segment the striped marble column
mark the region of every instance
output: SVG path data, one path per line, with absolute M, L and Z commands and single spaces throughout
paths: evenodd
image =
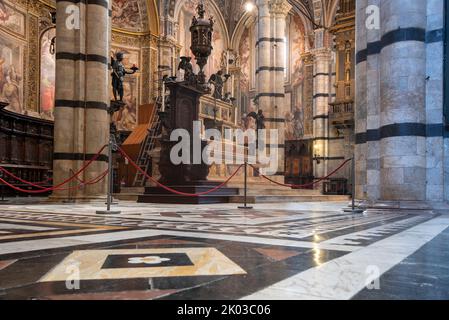
M 274 104 L 277 116 L 276 118 L 285 119 L 286 113 L 290 111 L 286 102 L 285 104 L 285 83 L 286 57 L 286 18 L 292 7 L 287 1 L 281 0 L 283 1 L 272 1 L 270 7 L 270 12 L 273 19 L 274 25 L 273 35 L 275 39 L 283 39 L 283 41 L 276 42 L 274 50 L 274 65 L 270 71 L 271 75 L 274 79 L 273 89 L 274 95 Z M 278 173 L 284 173 L 285 143 L 285 121 L 276 121 L 275 125 L 278 130 L 278 135 L 279 139 L 278 144 Z
M 314 58 L 314 138 L 315 136 L 314 153 L 316 156 L 314 168 L 314 175 L 317 177 L 324 177 L 326 174 L 328 151 L 328 138 L 329 119 L 328 115 L 329 109 L 330 83 L 331 70 L 330 67 L 332 56 L 331 50 L 322 46 L 312 51 Z M 323 30 L 319 30 L 316 32 L 324 32 Z
M 87 7 L 86 58 L 86 88 L 85 127 L 84 127 L 86 139 L 85 144 L 85 153 L 88 155 L 93 155 L 104 145 L 108 143 L 109 137 L 109 129 L 110 117 L 107 111 L 110 103 L 109 80 L 109 70 L 108 66 L 110 53 L 110 42 L 109 33 L 112 28 L 109 17 L 109 10 L 113 0 L 89 1 Z M 86 172 L 85 177 L 86 180 L 91 180 L 97 177 L 107 169 L 107 163 L 101 158 L 100 161 L 96 161 Z M 99 183 L 91 186 L 87 186 L 84 197 L 97 197 L 106 193 L 107 180 L 106 179 Z
M 284 58 L 285 44 L 286 17 L 291 8 L 287 1 L 283 0 L 257 0 L 258 12 L 258 23 L 257 27 L 258 35 L 257 43 L 256 41 L 258 62 L 256 71 L 257 77 L 257 96 L 259 109 L 263 111 L 265 116 L 267 129 L 278 129 L 278 173 L 283 175 L 284 167 L 284 151 L 285 137 L 284 133 L 285 103 L 284 73 L 286 67 Z
M 360 0 L 356 2 L 356 54 L 355 109 L 355 145 L 354 147 L 356 164 L 355 174 L 356 198 L 360 200 L 365 200 L 367 196 L 367 112 L 367 55 L 368 47 L 366 21 L 366 9 L 368 5 L 368 0 Z
M 378 134 L 380 141 L 380 200 L 413 200 L 417 201 L 426 200 L 426 132 L 425 128 L 426 120 L 425 104 L 426 88 L 426 47 L 425 43 L 426 25 L 426 1 L 418 0 L 397 0 L 393 1 L 381 0 L 380 5 L 381 23 L 380 84 L 380 127 Z
M 65 1 L 57 0 L 57 18 L 56 34 L 58 43 L 56 47 L 56 83 L 54 149 L 54 183 L 58 184 L 82 167 L 85 161 L 91 159 L 100 148 L 108 142 L 109 122 L 107 111 L 109 100 L 108 64 L 109 58 L 109 0 L 83 1 Z M 106 179 L 96 185 L 73 191 L 54 191 L 52 198 L 56 200 L 65 199 L 88 199 L 95 198 L 105 195 L 107 182 Z M 89 180 L 96 177 L 107 169 L 107 150 L 105 150 L 95 163 L 84 174 L 79 176 L 80 179 Z M 79 23 L 75 20 L 79 17 Z
M 273 86 L 275 80 L 271 70 L 272 64 L 272 56 L 273 52 L 272 48 L 275 43 L 284 40 L 282 39 L 276 39 L 272 37 L 271 28 L 271 17 L 269 4 L 269 0 L 257 0 L 258 12 L 258 19 L 257 30 L 258 38 L 256 42 L 257 60 L 257 68 L 256 72 L 257 80 L 257 96 L 259 109 L 263 110 L 266 118 L 270 118 L 275 117 L 273 95 L 274 95 Z M 267 129 L 271 124 L 272 123 L 267 123 Z
M 379 94 L 380 90 L 380 59 L 379 55 L 367 55 L 366 62 L 366 78 L 365 83 L 366 87 L 366 110 L 361 109 L 363 114 L 366 118 L 366 126 L 365 130 L 369 131 L 378 129 L 380 126 L 380 98 Z M 365 151 L 366 165 L 366 193 L 367 199 L 371 200 L 379 199 L 380 195 L 380 175 L 381 162 L 380 155 L 380 141 L 376 140 L 370 141 L 366 141 Z M 367 43 L 378 43 L 381 39 L 381 31 L 377 29 L 373 29 L 365 33 Z M 380 6 L 380 0 L 371 0 L 370 5 Z

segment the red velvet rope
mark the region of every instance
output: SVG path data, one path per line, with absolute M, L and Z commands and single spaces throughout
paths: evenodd
M 43 193 L 51 191 L 66 191 L 73 190 L 77 189 L 86 185 L 92 185 L 97 183 L 104 179 L 108 173 L 108 169 L 100 175 L 89 181 L 82 184 L 80 184 L 76 186 L 67 188 L 49 188 L 38 190 L 27 190 L 17 187 L 1 178 L 0 177 L 0 182 L 1 182 L 6 185 L 15 190 L 20 192 L 32 194 L 36 194 Z M 51 189 L 52 190 L 47 190 L 47 189 Z
M 24 180 L 19 177 L 15 176 L 14 174 L 0 166 L 0 171 L 4 172 L 5 174 L 18 181 L 31 186 L 41 189 L 45 189 L 45 187 L 42 187 L 42 184 L 44 184 L 49 181 L 39 182 L 35 183 Z
M 314 182 L 306 184 L 301 185 L 285 184 L 275 181 L 262 174 L 260 176 L 265 179 L 277 185 L 285 187 L 294 188 L 302 188 L 311 187 L 323 181 L 328 179 L 336 173 L 341 169 L 349 162 L 353 159 L 349 159 L 344 162 L 336 169 L 328 175 L 325 177 L 318 179 Z M 260 171 L 257 168 L 252 165 L 249 165 L 258 172 Z
M 16 187 L 4 180 L 0 178 L 0 181 L 14 189 L 18 191 L 34 194 L 43 193 L 56 190 L 59 191 L 66 190 L 70 190 L 70 188 L 66 189 L 60 189 L 60 187 L 72 181 L 77 178 L 77 176 L 85 170 L 95 161 L 96 161 L 103 151 L 109 145 L 104 145 L 87 163 L 72 176 L 55 186 L 47 188 L 45 188 L 36 184 L 19 178 L 14 175 L 3 167 L 0 167 L 1 171 L 4 172 L 19 181 L 35 187 L 41 190 L 26 190 Z M 92 181 L 85 183 L 86 184 L 90 184 Z M 98 179 L 101 175 L 98 177 L 94 179 Z
M 209 194 L 214 192 L 220 189 L 230 181 L 238 172 L 243 166 L 244 165 L 240 165 L 232 175 L 225 181 L 219 185 L 207 191 L 199 193 L 191 194 L 193 193 L 185 193 L 171 188 L 162 184 L 158 181 L 149 175 L 143 170 L 128 156 L 124 150 L 119 147 L 119 152 L 126 158 L 127 158 L 132 165 L 134 167 L 140 172 L 146 176 L 147 178 L 160 187 L 170 192 L 178 195 L 192 197 L 196 197 Z

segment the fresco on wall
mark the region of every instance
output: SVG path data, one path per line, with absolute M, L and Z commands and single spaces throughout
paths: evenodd
M 56 64 L 55 55 L 50 52 L 51 41 L 56 35 L 56 29 L 52 28 L 44 33 L 41 39 L 41 52 L 40 87 L 40 109 L 41 117 L 45 119 L 53 120 L 54 118 L 55 87 L 55 72 Z
M 197 66 L 193 55 L 190 50 L 191 42 L 191 37 L 189 29 L 190 28 L 193 16 L 196 15 L 196 8 L 198 4 L 199 0 L 186 0 L 181 10 L 178 18 L 179 28 L 178 40 L 182 48 L 180 52 L 181 56 L 191 56 L 194 67 L 194 71 L 198 72 L 199 68 Z M 221 68 L 222 59 L 222 55 L 225 49 L 225 34 L 224 27 L 220 25 L 216 16 L 208 2 L 205 2 L 206 17 L 214 16 L 215 23 L 212 43 L 213 49 L 212 53 L 204 70 L 207 77 L 216 72 Z
M 112 3 L 112 20 L 113 26 L 117 28 L 130 30 L 139 32 L 146 31 L 148 27 L 148 24 L 146 18 L 146 5 L 144 0 L 114 0 Z M 142 17 L 141 13 L 145 13 L 144 18 Z
M 249 29 L 245 29 L 242 35 L 239 46 L 240 70 L 241 68 L 240 84 L 241 88 L 249 92 L 250 86 L 250 72 L 251 62 L 250 58 L 251 50 L 249 33 Z
M 242 35 L 239 45 L 238 51 L 240 71 L 239 92 L 240 90 L 240 103 L 242 115 L 249 112 L 249 107 L 251 104 L 249 96 L 250 87 L 251 61 L 251 47 L 250 34 L 249 29 L 245 29 Z
M 0 26 L 3 27 L 20 35 L 23 36 L 25 35 L 25 15 L 21 12 L 16 9 L 9 1 L 4 0 L 0 0 Z
M 301 55 L 305 52 L 305 42 L 304 38 L 305 30 L 303 25 L 298 15 L 294 15 L 291 19 L 289 29 L 290 38 L 289 36 L 291 82 L 292 88 L 291 103 L 292 101 L 291 110 L 286 112 L 285 117 L 285 122 L 286 130 L 285 134 L 287 140 L 292 140 L 303 139 L 305 132 L 305 124 L 304 120 L 305 110 L 303 95 L 305 74 L 304 65 Z
M 297 86 L 301 85 L 304 79 L 303 66 L 303 62 L 301 58 L 301 54 L 305 53 L 305 48 L 304 37 L 305 31 L 301 21 L 298 15 L 293 15 L 290 25 L 290 35 L 291 61 L 292 81 L 292 85 Z
M 137 73 L 133 75 L 127 75 L 124 80 L 124 97 L 123 99 L 126 104 L 125 108 L 114 115 L 114 120 L 118 129 L 122 131 L 132 131 L 135 127 L 137 123 L 137 111 L 139 92 L 139 77 Z M 112 47 L 111 56 L 114 56 L 119 51 L 124 53 L 124 62 L 125 67 L 129 68 L 133 65 L 140 66 L 139 51 L 125 48 Z M 113 100 L 112 87 L 111 85 L 110 96 Z
M 23 100 L 23 70 L 24 46 L 8 36 L 0 32 L 0 100 L 5 101 L 9 103 L 8 109 L 15 112 L 22 113 L 24 112 Z

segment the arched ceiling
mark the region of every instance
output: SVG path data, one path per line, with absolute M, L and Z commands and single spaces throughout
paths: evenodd
M 313 27 L 319 27 L 323 26 L 328 27 L 332 20 L 332 12 L 339 0 L 288 0 L 292 6 L 294 11 L 303 16 L 309 21 L 313 21 Z M 220 9 L 226 23 L 228 31 L 232 34 L 238 22 L 245 14 L 244 5 L 248 0 L 208 0 L 210 1 L 214 1 Z M 165 2 L 165 13 L 170 16 L 173 16 L 176 3 L 176 0 L 161 0 Z

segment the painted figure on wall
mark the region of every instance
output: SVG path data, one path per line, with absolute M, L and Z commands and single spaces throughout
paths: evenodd
M 53 37 L 55 37 L 56 33 L 56 29 L 52 28 L 44 33 L 41 39 L 41 60 L 40 83 L 40 111 L 43 118 L 52 120 L 54 118 L 55 88 L 55 80 L 56 64 L 55 55 L 51 53 L 51 45 Z
M 0 0 L 0 26 L 21 35 L 25 35 L 25 15 L 21 12 L 16 9 L 14 5 L 8 1 L 4 0 Z
M 112 3 L 112 22 L 115 27 L 125 29 L 132 29 L 138 31 L 142 31 L 143 28 L 142 24 L 142 20 L 140 15 L 139 2 L 138 0 L 114 0 Z
M 304 136 L 304 115 L 302 109 L 303 108 L 297 107 L 296 108 L 293 112 L 287 112 L 285 119 L 285 139 L 288 140 L 298 140 L 303 138 Z
M 250 104 L 251 104 L 249 96 L 250 86 L 251 62 L 251 57 L 250 33 L 248 28 L 245 28 L 240 41 L 238 51 L 239 60 L 238 58 L 240 69 L 239 81 L 240 101 L 241 114 L 248 112 Z
M 286 140 L 294 140 L 303 139 L 305 132 L 304 111 L 303 104 L 304 106 L 303 96 L 305 73 L 303 60 L 301 56 L 305 51 L 305 30 L 299 15 L 293 15 L 290 21 L 289 30 L 290 55 L 291 85 L 292 88 L 291 103 L 292 110 L 286 112 L 284 116 L 285 127 L 286 129 L 285 136 Z
M 8 109 L 15 112 L 22 113 L 24 112 L 23 103 L 23 55 L 24 51 L 23 46 L 17 43 L 17 41 L 13 40 L 6 36 L 0 33 L 0 100 L 5 101 L 9 103 Z

